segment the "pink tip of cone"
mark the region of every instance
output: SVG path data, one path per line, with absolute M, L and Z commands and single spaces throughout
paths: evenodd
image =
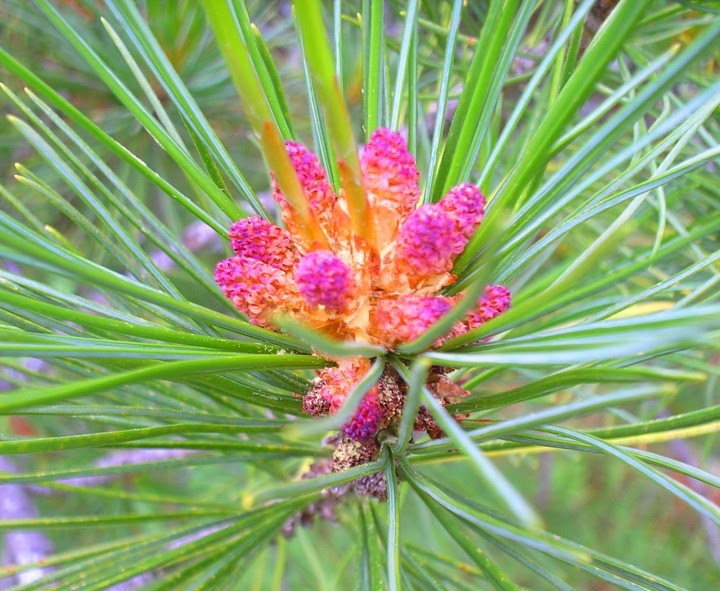
M 287 140 L 285 147 L 300 182 L 308 198 L 311 208 L 317 213 L 326 210 L 330 210 L 336 198 L 331 186 L 328 181 L 326 173 L 315 154 L 302 144 Z M 282 203 L 276 193 L 275 198 Z
M 396 243 L 396 259 L 401 268 L 416 277 L 426 277 L 450 270 L 458 236 L 454 220 L 437 205 L 433 204 L 423 206 L 414 211 L 401 228 Z
M 298 265 L 295 275 L 295 281 L 300 293 L 311 307 L 324 306 L 329 312 L 340 312 L 346 309 L 352 297 L 354 283 L 352 270 L 338 257 L 334 253 L 324 250 L 318 250 L 310 253 L 303 258 Z
M 407 295 L 394 299 L 381 300 L 371 312 L 371 321 L 373 333 L 382 341 L 390 346 L 411 341 L 420 336 L 431 326 L 451 309 L 452 303 L 449 298 L 441 297 Z
M 483 295 L 479 298 L 477 307 L 470 312 L 464 321 L 468 331 L 476 328 L 508 310 L 511 303 L 511 294 L 507 287 L 500 285 L 489 285 L 485 287 Z
M 215 270 L 215 280 L 221 288 L 224 294 L 234 303 L 238 310 L 247 315 L 252 323 L 262 326 L 268 326 L 272 311 L 287 309 L 292 306 L 295 295 L 285 273 L 256 259 L 236 256 L 219 262 Z
M 472 236 L 484 218 L 486 201 L 479 188 L 469 183 L 465 183 L 452 188 L 439 203 L 440 207 L 454 219 L 459 235 L 455 247 L 455 254 L 461 253 L 467 242 Z
M 240 220 L 232 225 L 229 232 L 229 236 L 233 250 L 238 256 L 255 259 L 283 271 L 289 271 L 295 266 L 299 258 L 297 251 L 288 232 L 266 220 L 257 216 L 252 216 Z
M 382 417 L 382 410 L 376 392 L 376 387 L 363 397 L 364 398 L 350 421 L 344 425 L 343 432 L 346 436 L 361 442 L 365 442 L 371 439 L 377 431 Z
M 420 175 L 413 156 L 408 150 L 405 142 L 400 134 L 381 127 L 373 132 L 361 155 L 361 164 L 365 178 L 365 182 L 367 190 L 380 190 L 386 197 L 402 200 L 403 209 L 413 209 L 419 196 L 419 188 L 418 183 Z

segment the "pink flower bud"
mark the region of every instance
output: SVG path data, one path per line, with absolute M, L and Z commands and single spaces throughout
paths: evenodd
M 406 295 L 393 299 L 380 300 L 370 314 L 371 333 L 385 345 L 392 346 L 411 341 L 420 336 L 431 326 L 451 309 L 453 303 L 449 298 L 439 297 Z
M 479 298 L 477 307 L 470 312 L 463 322 L 467 328 L 467 330 L 471 330 L 480 326 L 492 319 L 508 310 L 511 303 L 511 295 L 509 290 L 504 285 L 489 285 L 485 287 L 483 295 Z
M 365 358 L 340 359 L 337 367 L 328 367 L 321 370 L 318 377 L 318 383 L 313 387 L 328 404 L 328 412 L 333 415 L 341 406 L 347 396 L 356 384 L 369 370 L 371 365 L 369 360 Z
M 314 307 L 324 306 L 327 311 L 337 313 L 346 310 L 352 298 L 354 286 L 353 272 L 342 260 L 330 251 L 320 250 L 309 253 L 298 264 L 295 276 L 295 281 L 299 291 L 309 306 Z
M 310 210 L 332 245 L 336 245 L 338 240 L 342 240 L 345 236 L 347 223 L 346 215 L 337 205 L 337 198 L 328 180 L 326 172 L 321 165 L 316 155 L 305 146 L 297 142 L 287 141 L 285 147 L 297 176 L 307 198 Z M 273 190 L 273 198 L 280 204 L 282 219 L 288 230 L 300 247 L 307 248 L 311 245 L 304 243 L 292 211 L 273 176 L 272 184 Z
M 440 207 L 453 218 L 459 238 L 455 246 L 454 253 L 459 254 L 464 248 L 467 242 L 472 236 L 484 218 L 486 201 L 478 187 L 469 183 L 465 183 L 452 188 L 439 203 Z
M 294 268 L 299 260 L 299 255 L 288 232 L 266 220 L 257 216 L 251 216 L 240 220 L 232 225 L 229 232 L 229 236 L 233 250 L 238 256 L 255 259 L 282 271 L 287 272 Z
M 224 293 L 235 305 L 238 310 L 247 315 L 250 321 L 254 324 L 265 327 L 269 326 L 271 314 L 275 311 L 289 311 L 297 307 L 297 294 L 287 276 L 281 271 L 256 259 L 236 256 L 219 262 L 215 270 L 215 280 L 221 288 Z
M 305 146 L 297 142 L 287 141 L 285 147 L 300 182 L 307 195 L 311 208 L 316 212 L 326 211 L 330 212 L 337 198 L 336 197 L 328 180 L 327 175 L 316 155 Z
M 418 182 L 420 177 L 414 158 L 409 152 L 405 142 L 400 134 L 381 127 L 373 132 L 361 155 L 361 162 L 364 184 L 374 215 L 379 244 L 383 246 L 393 240 L 398 228 L 415 208 L 420 194 Z
M 363 442 L 370 440 L 376 434 L 382 418 L 382 410 L 377 395 L 377 388 L 375 387 L 367 393 L 350 421 L 344 425 L 343 432 L 346 436 L 358 441 Z
M 403 272 L 416 281 L 428 278 L 451 270 L 456 245 L 460 236 L 452 217 L 443 211 L 439 205 L 432 204 L 420 207 L 409 217 L 400 230 L 396 245 L 396 264 L 399 271 Z

